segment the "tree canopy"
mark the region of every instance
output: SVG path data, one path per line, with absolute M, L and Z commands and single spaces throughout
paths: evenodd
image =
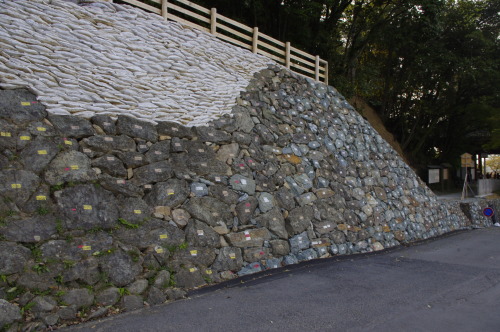
M 457 161 L 460 154 L 500 150 L 500 2 L 495 0 L 235 0 L 194 0 L 207 8 L 215 7 L 222 14 L 251 26 L 258 26 L 260 31 L 298 47 L 329 61 L 330 82 L 348 97 L 357 96 L 363 98 L 375 108 L 390 131 L 396 136 L 413 165 L 417 167 L 432 163 Z

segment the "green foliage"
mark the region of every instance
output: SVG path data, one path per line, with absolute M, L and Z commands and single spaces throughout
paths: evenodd
M 188 243 L 184 241 L 184 242 L 179 245 L 176 245 L 166 246 L 166 249 L 170 251 L 169 252 L 173 253 L 179 250 L 183 250 L 187 249 L 189 245 Z
M 46 215 L 50 213 L 50 211 L 47 207 L 41 206 L 39 206 L 36 211 L 39 215 L 42 215 L 40 216 Z
M 63 224 L 61 219 L 57 219 L 55 220 L 56 226 L 56 230 L 59 235 L 62 235 L 63 231 Z
M 55 277 L 54 276 L 54 280 L 55 280 L 57 284 L 62 285 L 64 283 L 63 276 L 60 274 L 58 275 Z
M 135 229 L 139 228 L 140 225 L 135 224 L 131 223 L 126 220 L 122 218 L 118 218 L 118 221 L 119 223 L 127 228 L 131 229 Z
M 36 272 L 37 274 L 41 274 L 44 273 L 49 272 L 49 270 L 47 266 L 43 263 L 36 263 L 32 268 L 32 270 Z
M 30 302 L 28 303 L 24 306 L 22 306 L 20 310 L 21 314 L 22 315 L 23 315 L 32 308 L 35 304 L 34 302 Z
M 25 293 L 25 288 L 21 286 L 10 287 L 6 292 L 7 294 L 7 301 L 12 301 L 17 298 L 21 295 Z
M 125 288 L 118 288 L 119 295 L 123 297 L 123 296 L 128 295 L 130 294 L 129 290 Z
M 138 262 L 140 258 L 141 255 L 139 251 L 137 250 L 129 250 L 128 253 L 130 257 L 131 257 L 133 262 Z
M 64 185 L 62 184 L 55 184 L 57 185 L 52 185 L 50 188 L 50 192 L 52 193 L 56 191 L 62 190 L 64 187 Z
M 74 265 L 75 267 L 76 262 L 69 260 L 64 260 L 63 263 L 64 268 L 67 269 L 71 269 Z

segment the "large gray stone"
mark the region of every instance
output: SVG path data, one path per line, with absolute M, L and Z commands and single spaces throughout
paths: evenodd
M 140 187 L 135 185 L 127 180 L 112 177 L 106 174 L 100 174 L 98 180 L 99 178 L 99 184 L 105 189 L 115 194 L 122 195 L 128 197 L 142 197 L 144 194 L 144 190 Z
M 27 248 L 21 245 L 9 242 L 0 241 L 0 275 L 8 275 L 16 273 L 22 272 L 27 262 L 31 257 L 31 251 Z
M 17 205 L 21 206 L 27 201 L 36 190 L 40 183 L 40 178 L 33 172 L 21 170 L 6 170 L 4 171 L 0 171 L 0 195 L 7 199 L 12 200 Z
M 121 287 L 125 286 L 132 282 L 138 274 L 142 271 L 142 267 L 140 262 L 134 262 L 130 255 L 122 251 L 116 251 L 108 255 L 102 256 L 100 263 L 101 270 L 106 273 L 111 283 L 112 283 L 116 286 Z
M 35 216 L 31 218 L 18 220 L 16 219 L 10 219 L 4 227 L 0 227 L 0 233 L 9 241 L 30 243 L 34 243 L 47 240 L 54 234 L 56 233 L 56 224 L 54 215 L 47 215 L 45 216 Z
M 22 318 L 21 314 L 20 309 L 18 306 L 14 305 L 3 299 L 0 299 L 0 329 L 2 329 L 6 326 L 19 320 Z M 1 103 L 0 105 L 0 110 L 1 108 Z
M 59 151 L 59 149 L 55 143 L 51 140 L 43 137 L 39 137 L 29 143 L 21 152 L 20 157 L 25 169 L 37 173 L 39 173 L 46 168 Z
M 81 142 L 82 147 L 84 152 L 86 153 L 85 149 L 89 149 L 100 153 L 109 153 L 115 151 L 132 152 L 136 150 L 136 145 L 135 141 L 131 138 L 125 135 L 115 136 L 108 136 L 96 135 L 88 138 L 84 138 Z
M 221 248 L 217 257 L 213 265 L 212 264 L 212 269 L 216 271 L 224 271 L 229 270 L 234 272 L 239 270 L 243 265 L 243 260 L 241 250 L 240 248 L 230 247 Z
M 233 190 L 240 191 L 244 192 L 250 195 L 256 194 L 255 193 L 256 184 L 253 179 L 237 174 L 233 176 L 232 176 L 230 180 L 230 184 Z
M 276 207 L 268 212 L 257 217 L 256 220 L 260 225 L 268 229 L 273 233 L 280 238 L 284 239 L 288 239 L 288 234 L 285 227 L 285 221 L 281 212 L 279 208 Z
M 90 122 L 84 118 L 71 115 L 57 115 L 49 113 L 48 118 L 49 120 L 60 134 L 65 137 L 80 138 L 88 137 L 94 135 L 95 131 Z
M 314 215 L 313 208 L 309 206 L 306 206 L 297 208 L 291 210 L 286 220 L 286 228 L 290 236 L 303 232 L 310 225 Z
M 146 153 L 145 155 L 147 163 L 152 163 L 168 159 L 170 154 L 170 141 L 168 140 L 163 140 L 165 141 L 158 142 L 152 145 Z
M 159 135 L 165 135 L 173 137 L 184 138 L 190 139 L 194 137 L 193 129 L 174 122 L 164 121 L 160 122 L 159 122 L 157 126 L 157 130 Z
M 214 227 L 217 226 L 219 221 L 223 222 L 227 225 L 231 225 L 233 220 L 231 212 L 228 205 L 214 198 L 210 197 L 193 197 L 184 205 L 184 209 L 189 212 L 192 217 L 207 223 L 209 225 Z
M 97 293 L 96 297 L 95 297 L 97 304 L 104 306 L 108 306 L 116 304 L 120 298 L 119 289 L 115 287 L 109 287 L 104 290 Z
M 174 278 L 177 286 L 183 288 L 190 289 L 199 287 L 205 285 L 206 283 L 201 274 L 199 268 L 189 265 L 185 267 L 187 268 L 182 268 L 176 273 Z
M 100 127 L 107 135 L 115 135 L 116 133 L 116 127 L 115 122 L 110 116 L 101 114 L 97 114 L 91 118 L 91 122 L 96 125 Z
M 121 307 L 126 311 L 133 311 L 141 308 L 144 306 L 144 302 L 142 297 L 138 295 L 124 295 L 121 302 Z
M 96 227 L 106 229 L 110 229 L 116 226 L 118 215 L 117 205 L 115 197 L 109 192 L 99 187 L 92 185 L 77 185 L 63 190 L 57 198 L 57 203 L 62 217 L 65 224 L 68 229 L 84 229 L 88 230 Z
M 52 161 L 49 165 L 44 175 L 45 181 L 51 185 L 62 184 L 66 182 L 86 182 L 96 180 L 97 176 L 95 172 L 91 167 L 91 161 L 86 155 L 77 151 L 68 151 L 60 154 L 55 158 Z
M 158 162 L 143 166 L 138 168 L 134 170 L 134 174 L 132 179 L 132 183 L 136 185 L 142 185 L 159 182 L 165 181 L 171 178 L 173 173 L 172 168 L 170 162 L 165 161 Z
M 188 198 L 190 191 L 187 183 L 185 180 L 173 179 L 169 179 L 168 181 L 162 182 L 157 183 L 153 186 L 151 191 L 145 195 L 145 201 L 151 206 L 167 206 L 172 208 L 178 206 L 184 202 Z
M 141 223 L 151 216 L 153 209 L 146 202 L 139 198 L 125 198 L 118 201 L 119 217 L 131 223 Z
M 93 160 L 92 159 L 91 165 L 100 169 L 104 172 L 112 176 L 117 177 L 125 178 L 127 175 L 127 171 L 119 158 L 111 154 L 107 154 Z
M 201 247 L 216 248 L 220 247 L 220 237 L 218 233 L 205 223 L 197 220 L 190 220 L 185 230 L 186 238 L 188 242 L 191 246 L 197 247 Z
M 36 95 L 25 89 L 17 89 L 13 90 L 0 90 L 0 118 L 8 120 L 18 124 L 25 124 L 29 122 L 38 121 L 42 120 L 47 114 L 43 105 L 36 100 Z
M 270 239 L 271 235 L 269 231 L 265 228 L 259 229 L 252 229 L 241 232 L 227 234 L 226 237 L 230 244 L 233 246 L 242 248 L 247 247 L 262 247 L 264 242 L 265 241 Z
M 245 225 L 249 223 L 249 222 L 253 216 L 256 209 L 258 205 L 258 200 L 254 197 L 249 197 L 245 200 L 244 200 L 237 204 L 235 210 L 236 210 L 236 214 L 240 223 L 241 224 Z
M 141 138 L 148 141 L 155 143 L 158 139 L 158 135 L 157 130 L 154 124 L 137 119 L 132 117 L 119 115 L 116 122 L 116 128 L 118 133 L 126 135 L 132 137 Z

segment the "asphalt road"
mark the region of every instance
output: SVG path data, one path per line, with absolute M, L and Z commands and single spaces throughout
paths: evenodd
M 328 259 L 318 260 L 294 268 L 284 269 L 272 274 L 219 289 L 206 289 L 188 299 L 83 324 L 64 330 L 71 331 L 121 331 L 337 331 L 500 331 L 500 227 L 493 227 L 450 235 L 443 238 L 409 247 L 371 255 L 353 256 L 343 260 Z

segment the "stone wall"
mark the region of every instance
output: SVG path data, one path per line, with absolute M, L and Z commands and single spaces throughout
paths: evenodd
M 334 88 L 295 75 L 279 67 L 271 67 L 258 73 L 238 99 L 231 115 L 226 115 L 206 126 L 190 128 L 171 122 L 161 122 L 156 125 L 130 117 L 97 115 L 88 120 L 74 116 L 48 114 L 33 94 L 24 90 L 0 90 L 0 184 L 0 276 L 0 317 L 0 325 L 13 324 L 13 329 L 19 328 L 20 308 L 31 326 L 49 326 L 88 319 L 124 310 L 130 310 L 183 297 L 186 290 L 260 271 L 322 257 L 371 252 L 461 229 L 491 225 L 490 221 L 481 216 L 481 204 L 460 205 L 456 202 L 441 203 L 398 155 L 344 99 Z

